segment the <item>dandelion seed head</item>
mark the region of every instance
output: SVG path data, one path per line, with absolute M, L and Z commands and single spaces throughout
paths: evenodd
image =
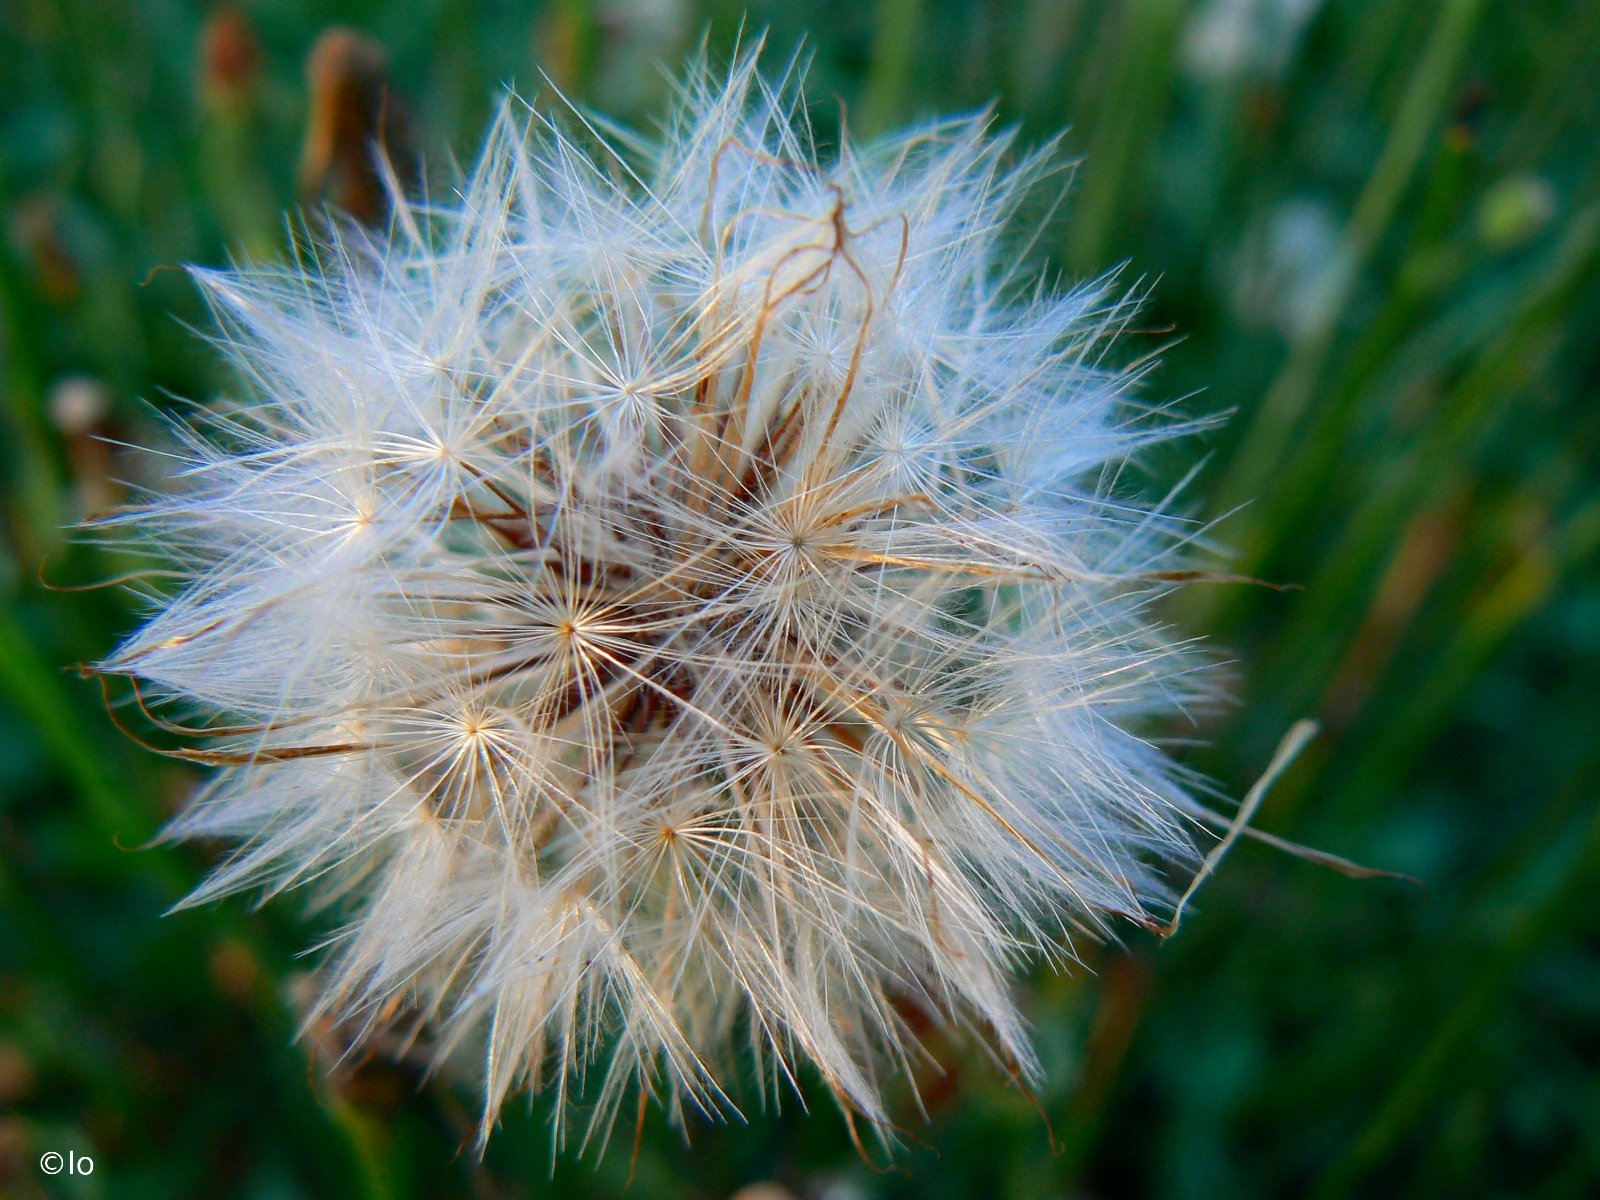
M 101 669 L 136 679 L 151 710 L 187 714 L 194 756 L 216 768 L 171 835 L 225 839 L 235 848 L 191 899 L 305 889 L 344 917 L 327 950 L 316 1014 L 341 1020 L 359 1043 L 391 1034 L 482 1065 L 485 1137 L 507 1096 L 531 1088 L 555 1094 L 558 1137 L 580 1099 L 602 1139 L 633 1087 L 672 1114 L 733 1112 L 741 1061 L 754 1061 L 761 1096 L 781 1096 L 808 1063 L 847 1110 L 887 1127 L 886 1087 L 917 1076 L 917 1014 L 973 1033 L 1009 1072 L 1037 1071 L 1007 975 L 1028 956 L 1071 957 L 1074 939 L 1171 910 L 1170 872 L 1191 862 L 1195 806 L 1180 769 L 1140 735 L 1202 695 L 1191 658 L 1146 612 L 1188 530 L 1164 509 L 1131 499 L 1119 473 L 1141 447 L 1184 428 L 1139 398 L 1137 377 L 1104 361 L 1131 308 L 1107 283 L 1058 292 L 1039 284 L 1018 248 L 1017 208 L 1048 173 L 1048 154 L 1021 155 L 979 115 L 818 156 L 792 72 L 772 85 L 748 54 L 726 71 L 692 70 L 657 140 L 617 142 L 508 103 L 457 196 L 444 203 L 398 198 L 387 234 L 336 229 L 292 265 L 197 272 L 245 391 L 176 433 L 186 460 L 173 488 L 107 526 L 154 537 L 183 579 Z

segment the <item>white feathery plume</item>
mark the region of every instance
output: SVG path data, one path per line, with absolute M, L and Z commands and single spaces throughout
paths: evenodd
M 237 843 L 191 901 L 306 886 L 347 916 L 325 968 L 317 1013 L 345 1021 L 358 1041 L 394 1033 L 484 1062 L 484 1136 L 509 1093 L 534 1088 L 585 1101 L 602 1135 L 633 1087 L 671 1111 L 731 1112 L 741 1042 L 774 1096 L 809 1062 L 847 1112 L 886 1125 L 885 1085 L 913 1073 L 922 1018 L 972 1029 L 1013 1074 L 1037 1072 L 1007 973 L 1027 956 L 1069 959 L 1073 937 L 1172 912 L 1171 869 L 1192 867 L 1199 809 L 1179 768 L 1135 732 L 1198 696 L 1193 657 L 1147 618 L 1149 600 L 1176 579 L 1181 522 L 1117 492 L 1118 471 L 1140 447 L 1186 428 L 1136 399 L 1136 378 L 1102 363 L 1131 308 L 1103 285 L 1056 293 L 1031 276 L 1009 226 L 1049 156 L 1020 158 L 982 115 L 940 122 L 817 161 L 793 72 L 772 86 L 746 54 L 725 74 L 693 70 L 658 140 L 611 147 L 584 123 L 570 130 L 507 105 L 455 203 L 396 202 L 386 237 L 344 228 L 295 265 L 196 272 L 250 395 L 182 428 L 180 487 L 117 519 L 154 539 L 184 581 L 99 670 L 141 680 L 140 703 L 204 713 L 185 755 L 219 769 L 169 833 Z

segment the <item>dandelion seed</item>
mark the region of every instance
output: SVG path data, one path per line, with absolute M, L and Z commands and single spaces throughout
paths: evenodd
M 188 458 L 178 487 L 111 523 L 153 536 L 185 581 L 100 669 L 140 679 L 143 695 L 207 715 L 192 733 L 217 774 L 169 833 L 237 843 L 192 900 L 309 887 L 349 918 L 333 939 L 314 1018 L 484 1063 L 484 1137 L 509 1094 L 540 1087 L 589 1108 L 589 1133 L 605 1136 L 632 1087 L 672 1114 L 732 1112 L 738 1061 L 748 1053 L 773 1097 L 809 1062 L 849 1114 L 886 1126 L 885 1087 L 912 1074 L 923 1016 L 973 1032 L 1011 1074 L 1038 1071 L 1007 976 L 1027 956 L 1070 960 L 1074 938 L 1169 914 L 1201 814 L 1178 768 L 1136 732 L 1198 696 L 1191 657 L 1145 614 L 1174 571 L 1184 526 L 1117 490 L 1118 469 L 1140 447 L 1183 428 L 1137 400 L 1136 378 L 1103 365 L 1130 306 L 1102 285 L 1054 294 L 1030 277 L 1009 228 L 1049 155 L 1021 156 L 979 116 L 946 121 L 818 161 L 791 75 L 764 83 L 749 55 L 720 78 L 703 65 L 688 78 L 659 142 L 618 147 L 507 105 L 459 198 L 445 205 L 397 200 L 387 238 L 352 228 L 294 267 L 197 272 L 250 395 L 179 431 Z

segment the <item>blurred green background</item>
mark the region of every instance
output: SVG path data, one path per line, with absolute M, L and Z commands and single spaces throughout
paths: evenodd
M 1151 490 L 1201 452 L 1212 455 L 1199 484 L 1235 570 L 1303 588 L 1197 587 L 1178 597 L 1169 618 L 1226 650 L 1238 703 L 1195 729 L 1188 759 L 1240 795 L 1295 717 L 1316 715 L 1326 730 L 1264 805 L 1263 830 L 1424 879 L 1426 889 L 1345 878 L 1255 843 L 1240 845 L 1168 944 L 1131 930 L 1124 948 L 1085 948 L 1089 972 L 1028 980 L 1024 1000 L 1049 1072 L 1034 1104 L 973 1056 L 942 1045 L 951 1074 L 925 1080 L 932 1120 L 906 1112 L 907 1146 L 886 1172 L 862 1161 L 822 1092 L 743 1126 L 693 1128 L 690 1150 L 652 1113 L 641 1141 L 631 1196 L 722 1198 L 764 1180 L 803 1200 L 909 1197 L 1596 1196 L 1600 1188 L 1600 15 L 1592 0 L 880 0 L 756 0 L 744 28 L 767 28 L 778 60 L 804 38 L 823 129 L 845 104 L 856 132 L 989 102 L 1036 140 L 1063 128 L 1081 167 L 1045 250 L 1072 277 L 1119 265 L 1155 288 L 1129 358 L 1168 346 L 1152 388 L 1231 421 L 1152 465 Z M 464 1145 L 476 1115 L 472 1092 L 381 1060 L 327 1078 L 333 1031 L 294 1040 L 315 933 L 288 902 L 160 915 L 204 870 L 202 850 L 138 850 L 195 779 L 117 734 L 94 687 L 63 668 L 102 655 L 134 619 L 118 590 L 49 591 L 115 577 L 127 564 L 70 543 L 68 529 L 151 469 L 101 438 L 151 444 L 165 396 L 208 397 L 227 383 L 187 323 L 205 318 L 177 264 L 283 254 L 309 106 L 303 61 L 319 31 L 348 22 L 383 43 L 426 159 L 469 158 L 503 83 L 539 95 L 540 70 L 580 99 L 633 122 L 660 111 L 664 76 L 701 38 L 725 54 L 740 33 L 735 0 L 422 0 L 407 4 L 261 0 L 224 11 L 186 0 L 4 0 L 0 21 L 0 1194 L 127 1200 L 608 1196 L 628 1183 L 630 1130 L 602 1162 L 550 1161 L 544 1104 L 514 1105 L 481 1164 Z M 92 1155 L 94 1175 L 44 1177 L 36 1163 L 46 1150 Z

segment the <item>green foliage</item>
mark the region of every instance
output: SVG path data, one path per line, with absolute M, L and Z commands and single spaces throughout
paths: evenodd
M 805 35 L 821 128 L 868 128 L 988 102 L 1037 138 L 1064 127 L 1081 167 L 1049 248 L 1067 273 L 1155 277 L 1145 325 L 1123 353 L 1164 352 L 1151 389 L 1200 412 L 1234 409 L 1193 492 L 1208 499 L 1216 568 L 1298 585 L 1297 591 L 1202 583 L 1173 596 L 1170 619 L 1228 649 L 1238 705 L 1169 734 L 1232 795 L 1243 794 L 1292 720 L 1311 714 L 1326 730 L 1259 812 L 1264 831 L 1423 879 L 1425 889 L 1350 879 L 1246 841 L 1206 886 L 1176 940 L 1082 948 L 1088 970 L 1030 981 L 1027 1004 L 1050 1075 L 1031 1099 L 971 1053 L 933 1041 L 951 1072 L 923 1079 L 929 1122 L 903 1097 L 908 1148 L 879 1175 L 825 1103 L 693 1132 L 688 1151 L 653 1113 L 639 1138 L 633 1195 L 714 1198 L 771 1178 L 802 1196 L 1588 1196 L 1600 1189 L 1600 470 L 1600 26 L 1590 0 L 1122 0 L 760 0 L 746 18 L 783 56 Z M 712 48 L 732 46 L 742 18 L 735 0 L 246 2 L 258 63 L 233 80 L 202 61 L 206 11 L 193 0 L 13 0 L 0 11 L 0 1192 L 20 1197 L 245 1198 L 613 1195 L 626 1186 L 631 1129 L 600 1164 L 550 1162 L 542 1101 L 509 1118 L 481 1164 L 471 1156 L 472 1094 L 383 1061 L 328 1076 L 334 1031 L 293 1035 L 311 933 L 289 904 L 254 913 L 238 903 L 161 918 L 205 866 L 192 850 L 140 848 L 194 779 L 116 732 L 95 685 L 63 669 L 103 654 L 133 618 L 119 590 L 51 591 L 115 577 L 129 564 L 70 545 L 65 527 L 150 477 L 151 466 L 90 436 L 154 443 L 167 395 L 205 397 L 228 385 L 184 322 L 205 321 L 176 264 L 282 254 L 306 103 L 299 61 L 330 22 L 355 23 L 386 45 L 432 161 L 470 152 L 502 82 L 536 96 L 549 78 L 599 109 L 647 121 L 670 67 L 709 25 Z M 93 1177 L 44 1176 L 40 1153 L 92 1153 Z M 1154 466 L 1150 490 L 1182 470 L 1191 444 Z

